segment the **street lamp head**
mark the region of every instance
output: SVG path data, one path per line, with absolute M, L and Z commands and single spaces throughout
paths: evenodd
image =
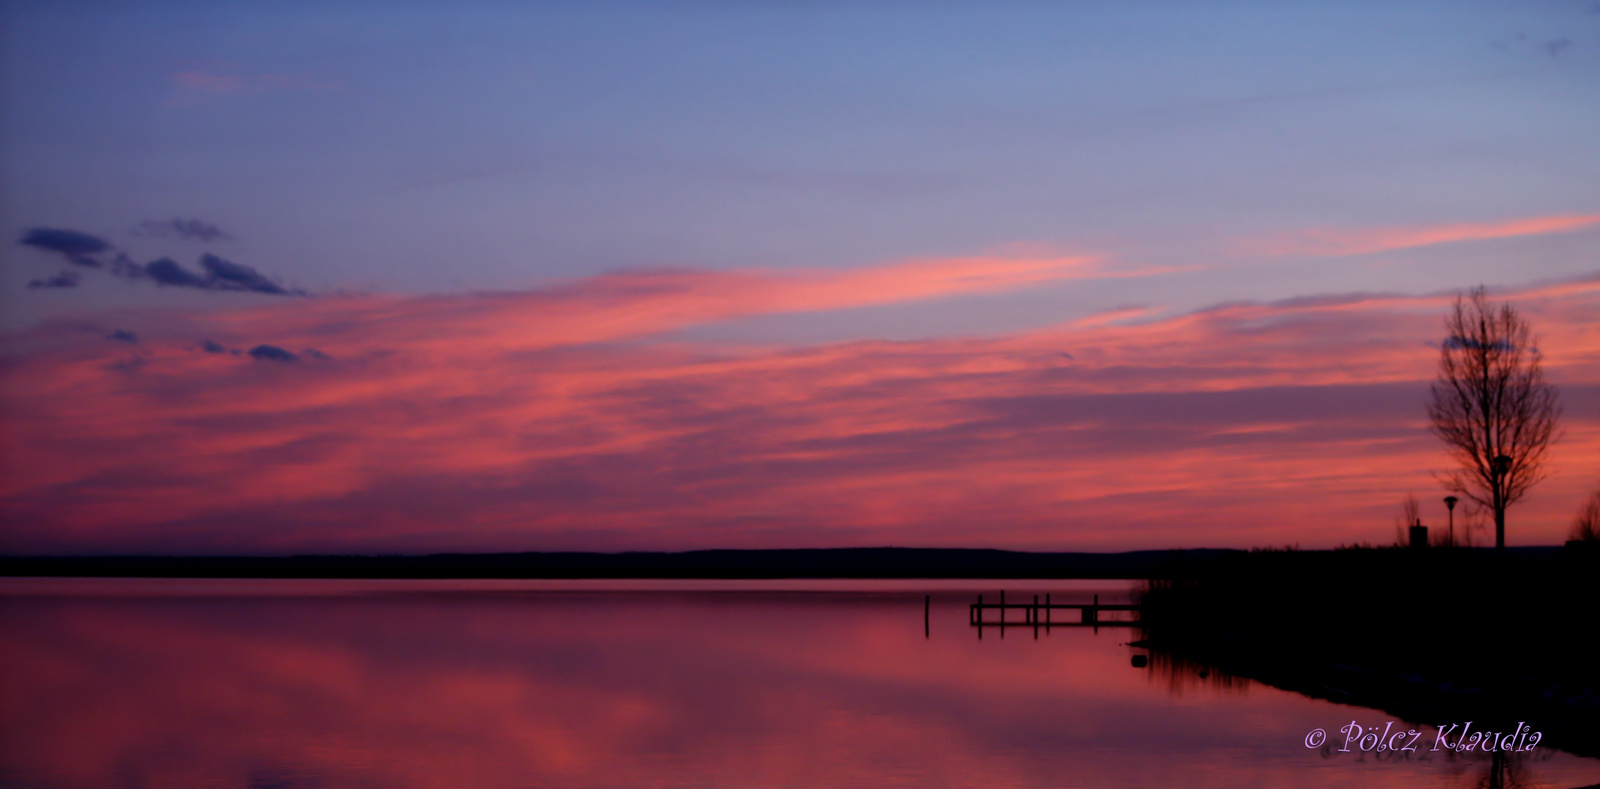
M 1459 500 L 1457 496 L 1452 495 L 1444 497 L 1443 501 L 1447 505 L 1447 509 L 1453 512 L 1453 510 Z

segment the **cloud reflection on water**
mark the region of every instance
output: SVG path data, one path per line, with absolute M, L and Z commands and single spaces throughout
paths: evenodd
M 1323 758 L 1300 745 L 1306 730 L 1379 713 L 1342 707 L 1246 683 L 1220 693 L 1203 682 L 1173 693 L 1166 677 L 1130 667 L 1126 630 L 1057 629 L 1035 640 L 1022 628 L 978 641 L 965 626 L 966 592 L 943 592 L 935 604 L 931 639 L 921 633 L 921 595 L 908 593 L 518 591 L 428 592 L 439 584 L 357 594 L 323 595 L 8 596 L 0 615 L 5 641 L 0 756 L 7 782 L 23 785 L 546 786 L 802 785 L 807 786 L 1212 786 L 1277 785 L 1460 786 L 1478 769 L 1473 763 L 1389 764 L 1354 758 Z M 1591 762 L 1564 758 L 1535 766 L 1537 774 L 1597 774 Z

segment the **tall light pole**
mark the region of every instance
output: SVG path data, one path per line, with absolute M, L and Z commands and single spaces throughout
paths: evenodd
M 1454 547 L 1453 528 L 1453 510 L 1459 500 L 1457 496 L 1451 495 L 1443 498 L 1449 512 L 1448 541 L 1449 546 Z

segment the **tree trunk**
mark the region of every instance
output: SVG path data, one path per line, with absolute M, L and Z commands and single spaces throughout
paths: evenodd
M 1497 495 L 1494 510 L 1497 554 L 1504 554 L 1505 544 L 1504 536 L 1505 528 L 1505 505 L 1502 499 Z

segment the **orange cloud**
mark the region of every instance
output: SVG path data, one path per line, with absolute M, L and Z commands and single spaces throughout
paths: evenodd
M 1317 228 L 1241 242 L 1238 247 L 1248 254 L 1267 256 L 1348 256 L 1458 242 L 1577 231 L 1600 224 L 1600 214 L 1561 215 L 1476 223 L 1455 223 L 1426 226 L 1405 226 L 1358 230 Z
M 1308 546 L 1392 538 L 1390 509 L 1411 489 L 1425 496 L 1447 458 L 1425 429 L 1422 406 L 1448 296 L 1316 298 L 1269 304 L 1236 304 L 1130 324 L 1134 313 L 1002 337 L 740 348 L 660 341 L 659 332 L 748 310 L 807 309 L 983 287 L 1060 272 L 1057 266 L 966 264 L 823 276 L 794 294 L 750 274 L 615 275 L 528 294 L 300 301 L 252 311 L 126 315 L 143 346 L 105 341 L 106 327 L 45 327 L 16 338 L 3 400 L 9 471 L 0 485 L 7 551 L 399 551 L 735 547 L 907 544 L 1102 549 L 1299 542 Z M 1510 293 L 1536 326 L 1551 378 L 1567 392 L 1569 437 L 1554 453 L 1558 473 L 1513 512 L 1513 542 L 1554 542 L 1593 478 L 1600 447 L 1600 279 Z M 286 363 L 199 350 L 202 339 L 244 349 L 259 342 L 331 355 Z

